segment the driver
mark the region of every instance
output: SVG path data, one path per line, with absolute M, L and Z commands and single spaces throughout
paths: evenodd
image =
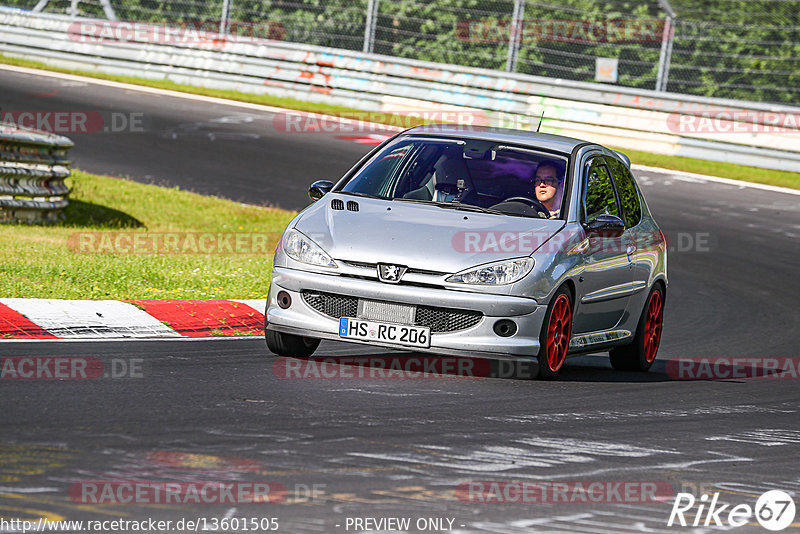
M 558 166 L 554 162 L 545 160 L 536 169 L 534 180 L 534 189 L 537 200 L 548 209 L 551 219 L 558 218 L 560 214 L 561 202 L 561 197 L 563 193 L 563 187 L 564 179 L 558 171 Z

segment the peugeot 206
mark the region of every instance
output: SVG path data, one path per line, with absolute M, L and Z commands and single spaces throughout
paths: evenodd
M 608 351 L 614 369 L 647 371 L 655 360 L 661 335 L 667 286 L 666 243 L 631 172 L 629 158 L 595 143 L 547 134 L 493 128 L 467 129 L 457 126 L 429 125 L 404 131 L 376 147 L 337 182 L 317 181 L 308 192 L 314 202 L 290 221 L 276 249 L 266 313 L 266 341 L 269 349 L 280 356 L 311 356 L 323 339 L 450 355 L 531 361 L 541 378 L 556 378 L 568 355 Z

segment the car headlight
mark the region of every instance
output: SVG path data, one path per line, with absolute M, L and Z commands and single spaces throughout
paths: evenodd
M 476 285 L 501 285 L 513 283 L 521 279 L 531 271 L 534 265 L 534 259 L 530 258 L 519 258 L 521 259 L 509 260 L 485 265 L 457 273 L 447 278 L 446 282 L 453 282 Z
M 318 245 L 305 235 L 295 229 L 291 229 L 284 235 L 284 250 L 289 257 L 299 262 L 305 263 L 318 266 L 336 268 L 337 266 L 330 256 Z

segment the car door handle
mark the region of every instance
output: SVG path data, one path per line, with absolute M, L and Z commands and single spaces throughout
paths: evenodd
M 632 245 L 628 245 L 626 251 L 629 262 L 633 263 L 633 256 L 636 251 L 636 247 Z

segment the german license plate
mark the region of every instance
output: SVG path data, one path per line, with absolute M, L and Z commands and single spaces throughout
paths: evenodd
M 401 345 L 426 348 L 430 346 L 430 329 L 425 327 L 391 324 L 355 318 L 340 318 L 339 337 L 344 338 L 383 342 Z

